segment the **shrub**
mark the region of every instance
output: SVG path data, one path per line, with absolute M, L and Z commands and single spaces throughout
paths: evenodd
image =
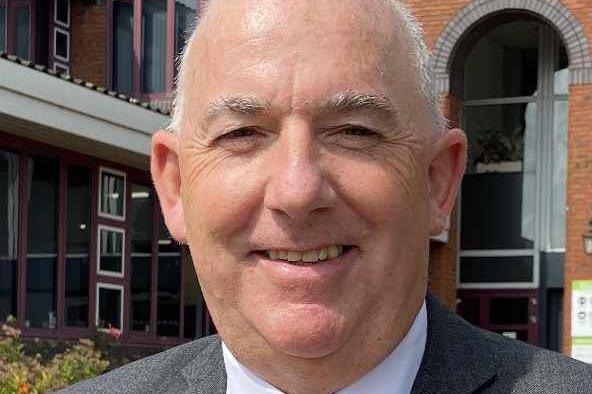
M 56 390 L 70 385 L 78 381 L 93 377 L 105 371 L 109 364 L 102 353 L 97 349 L 93 341 L 86 339 L 80 339 L 78 343 L 66 349 L 63 353 L 59 353 L 49 360 L 44 362 L 39 354 L 31 356 L 25 354 L 20 336 L 20 330 L 14 327 L 14 318 L 10 318 L 1 326 L 0 347 L 0 394 L 31 394 L 42 393 L 52 390 Z

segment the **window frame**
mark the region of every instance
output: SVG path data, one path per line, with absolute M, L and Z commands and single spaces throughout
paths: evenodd
M 107 64 L 107 86 L 115 90 L 113 78 L 114 66 L 113 68 L 114 52 L 113 54 L 114 3 L 125 3 L 133 5 L 133 50 L 131 91 L 127 92 L 132 96 L 149 101 L 163 99 L 170 97 L 174 89 L 175 67 L 175 18 L 175 0 L 160 0 L 166 3 L 166 43 L 165 90 L 162 92 L 146 93 L 142 91 L 143 80 L 142 75 L 142 66 L 139 59 L 143 59 L 142 22 L 142 10 L 143 0 L 108 0 L 106 9 L 107 13 L 107 54 L 106 58 Z M 196 17 L 199 13 L 201 0 L 195 0 Z
M 100 304 L 99 306 L 100 299 L 99 295 L 100 293 L 100 289 L 119 290 L 120 292 L 120 327 L 116 327 L 121 333 L 125 332 L 124 329 L 125 325 L 124 320 L 124 315 L 125 300 L 124 302 L 125 292 L 124 285 L 105 282 L 101 282 L 97 281 L 96 285 L 95 304 L 95 315 L 94 326 L 97 327 L 97 330 L 102 331 L 106 329 L 99 328 L 99 318 Z
M 514 104 L 537 103 L 536 126 L 537 135 L 536 148 L 536 198 L 534 210 L 535 216 L 533 247 L 528 249 L 474 249 L 468 250 L 459 248 L 456 265 L 456 284 L 458 289 L 529 289 L 538 288 L 540 280 L 540 267 L 541 253 L 565 253 L 565 248 L 550 248 L 550 241 L 550 205 L 552 185 L 552 169 L 548 161 L 540 160 L 541 154 L 548 155 L 551 148 L 550 140 L 553 132 L 553 106 L 555 101 L 562 100 L 569 101 L 567 96 L 554 94 L 553 89 L 553 79 L 549 70 L 553 70 L 553 64 L 556 60 L 554 55 L 559 53 L 560 39 L 557 33 L 543 21 L 539 21 L 540 25 L 538 70 L 537 95 L 529 96 L 501 97 L 481 99 L 466 100 L 462 102 L 462 108 Z M 512 256 L 532 256 L 533 262 L 533 276 L 531 282 L 461 282 L 461 257 L 501 257 Z M 459 223 L 462 219 L 462 193 L 459 193 L 457 199 L 457 212 Z M 461 235 L 461 224 L 458 228 L 459 240 Z M 463 110 L 460 118 L 464 118 L 465 111 Z
M 68 3 L 67 12 L 67 22 L 60 21 L 57 14 L 58 8 L 58 2 L 61 0 L 54 0 L 53 5 L 54 10 L 53 13 L 54 17 L 53 20 L 54 24 L 67 28 L 70 28 L 71 22 L 71 4 L 70 0 L 63 0 Z
M 99 224 L 97 228 L 97 265 L 97 269 L 96 271 L 97 275 L 114 277 L 117 278 L 125 278 L 126 247 L 126 243 L 125 228 L 116 227 L 103 224 Z M 113 232 L 121 234 L 122 238 L 122 245 L 121 268 L 121 272 L 105 270 L 101 269 L 101 231 L 106 231 Z
M 56 26 L 53 30 L 53 58 L 59 61 L 67 63 L 70 61 L 70 32 L 61 28 Z M 66 57 L 63 57 L 57 53 L 57 39 L 58 33 L 62 34 L 66 36 Z
M 110 167 L 100 166 L 98 173 L 99 174 L 98 181 L 99 192 L 98 195 L 98 213 L 99 217 L 113 220 L 122 222 L 126 222 L 126 212 L 127 188 L 127 173 L 124 171 L 118 170 Z M 102 212 L 101 209 L 102 187 L 102 177 L 103 173 L 108 173 L 112 175 L 123 177 L 123 201 L 122 216 Z

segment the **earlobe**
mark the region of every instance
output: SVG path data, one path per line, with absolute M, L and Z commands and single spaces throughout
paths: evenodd
M 453 129 L 436 138 L 432 159 L 429 170 L 430 194 L 430 235 L 435 236 L 440 234 L 448 225 L 449 216 L 455 203 L 458 190 L 465 170 L 467 142 L 465 134 L 459 129 Z
M 162 212 L 167 226 L 174 239 L 181 243 L 186 243 L 186 229 L 183 211 L 183 206 L 181 196 L 181 179 L 177 143 L 177 136 L 169 132 L 162 130 L 153 135 L 152 140 L 151 163 L 151 172 L 153 180 L 159 199 Z

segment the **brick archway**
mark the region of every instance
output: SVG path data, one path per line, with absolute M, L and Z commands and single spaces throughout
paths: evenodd
M 581 25 L 575 16 L 558 0 L 475 0 L 460 10 L 448 24 L 435 42 L 432 59 L 435 76 L 436 87 L 440 93 L 448 93 L 450 88 L 450 69 L 455 50 L 462 37 L 471 27 L 485 16 L 504 10 L 513 10 L 526 11 L 536 14 L 553 25 L 560 35 L 568 52 L 570 73 L 570 84 L 575 85 L 592 83 L 592 59 L 587 39 Z

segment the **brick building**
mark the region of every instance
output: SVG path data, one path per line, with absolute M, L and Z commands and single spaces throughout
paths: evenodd
M 199 9 L 200 0 L 0 0 L 0 67 L 0 320 L 9 313 L 15 315 L 26 336 L 66 339 L 93 334 L 96 326 L 122 329 L 121 341 L 130 345 L 170 346 L 213 331 L 186 251 L 171 241 L 164 227 L 148 171 L 150 134 L 167 123 L 176 70 L 174 61 Z M 592 0 L 410 0 L 406 1 L 424 27 L 436 70 L 435 79 L 449 123 L 465 128 L 470 142 L 467 174 L 447 232 L 431 242 L 430 287 L 447 305 L 477 325 L 539 345 L 571 354 L 571 290 L 573 281 L 592 279 L 592 258 L 584 253 L 582 239 L 592 212 L 592 134 L 587 129 L 592 99 L 592 60 L 588 41 L 592 36 Z

